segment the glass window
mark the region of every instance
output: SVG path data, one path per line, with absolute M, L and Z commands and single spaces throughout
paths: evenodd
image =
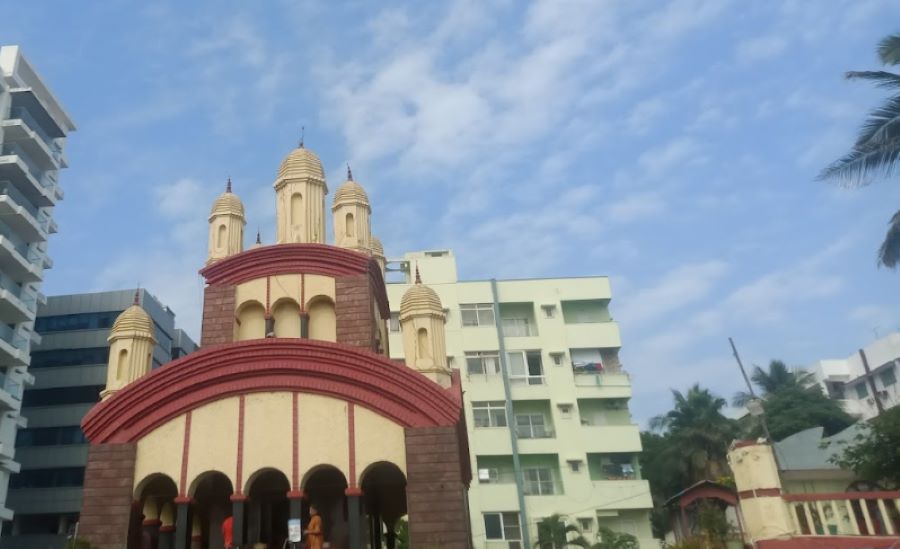
M 855 390 L 858 398 L 861 399 L 868 397 L 868 389 L 865 381 L 862 382 L 855 385 Z
M 540 467 L 542 468 L 529 468 L 523 469 L 523 475 L 525 480 L 524 491 L 525 495 L 550 495 L 554 494 L 554 487 L 552 471 L 548 468 Z
M 87 440 L 79 426 L 62 426 L 60 427 L 28 428 L 18 431 L 16 439 L 16 447 L 47 446 L 87 444 Z
M 39 317 L 35 320 L 34 330 L 40 333 L 47 333 L 51 332 L 94 329 L 107 329 L 111 328 L 115 320 L 122 311 L 107 311 L 101 312 L 82 313 Z
M 399 312 L 391 312 L 390 315 L 389 327 L 391 332 L 400 332 L 400 325 Z
M 509 337 L 525 337 L 533 335 L 535 333 L 532 329 L 530 318 L 502 318 L 503 335 Z
M 519 524 L 519 516 L 517 512 L 497 512 L 495 513 L 485 513 L 484 516 L 486 539 L 491 540 L 505 540 L 510 541 L 509 545 L 510 549 L 520 549 L 521 531 Z
M 93 403 L 100 402 L 99 394 L 104 388 L 104 386 L 79 386 L 75 387 L 70 387 L 43 389 L 30 389 L 24 392 L 23 407 L 29 407 L 46 406 L 70 404 Z
M 469 375 L 475 375 L 479 374 L 486 375 L 495 375 L 500 372 L 499 355 L 497 351 L 483 351 L 481 352 L 466 352 L 467 371 Z
M 31 368 L 86 365 L 103 365 L 107 363 L 108 355 L 108 347 L 97 347 L 94 348 L 60 349 L 44 351 L 35 351 L 31 353 Z
M 476 428 L 481 427 L 507 427 L 506 409 L 504 401 L 484 401 L 482 402 L 472 402 L 473 416 L 473 421 Z
M 539 385 L 544 384 L 544 380 L 541 356 L 540 351 L 513 351 L 508 353 L 509 365 L 510 367 L 509 376 L 511 383 L 518 384 Z
M 524 414 L 520 415 L 516 414 L 516 429 L 518 438 L 547 438 L 552 436 L 551 430 L 546 427 L 544 415 L 538 414 Z
M 480 304 L 461 304 L 460 309 L 463 326 L 489 326 L 494 324 L 494 316 L 493 305 L 489 303 L 482 303 Z
M 894 385 L 897 381 L 896 374 L 893 367 L 892 367 L 884 371 L 879 374 L 883 387 L 888 387 Z
M 59 468 L 36 469 L 24 470 L 17 474 L 11 476 L 9 484 L 11 488 L 40 488 L 63 487 L 77 487 L 83 485 L 85 467 L 63 467 Z

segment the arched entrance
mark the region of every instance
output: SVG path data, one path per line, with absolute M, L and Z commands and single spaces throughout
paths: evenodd
M 191 510 L 193 515 L 192 524 L 200 526 L 192 532 L 191 547 L 197 547 L 205 549 L 217 549 L 223 547 L 224 543 L 221 530 L 223 520 L 231 514 L 231 507 L 230 497 L 233 492 L 233 487 L 229 478 L 223 473 L 216 471 L 208 471 L 198 476 L 191 486 L 189 492 L 193 498 L 194 504 Z
M 281 548 L 287 536 L 287 523 L 289 516 L 289 508 L 287 493 L 290 489 L 290 484 L 287 478 L 282 472 L 275 469 L 263 469 L 253 474 L 247 482 L 247 491 L 249 498 L 247 505 L 247 539 L 250 544 L 261 543 L 269 547 Z
M 303 510 L 303 525 L 309 524 L 309 518 L 308 506 L 315 506 L 322 518 L 325 541 L 330 542 L 332 547 L 346 547 L 349 542 L 348 518 L 345 492 L 348 486 L 346 478 L 341 471 L 331 465 L 322 465 L 314 468 L 308 473 L 303 483 L 303 487 L 307 502 Z
M 177 487 L 174 481 L 166 475 L 159 473 L 155 473 L 142 480 L 135 489 L 132 518 L 129 528 L 128 545 L 129 549 L 172 549 L 174 545 L 174 530 L 172 522 L 172 508 L 174 500 L 177 495 Z
M 364 502 L 367 519 L 369 546 L 374 549 L 394 549 L 396 545 L 396 531 L 397 521 L 407 513 L 406 478 L 403 472 L 395 464 L 388 462 L 378 462 L 369 466 L 362 476 L 361 486 L 364 496 Z

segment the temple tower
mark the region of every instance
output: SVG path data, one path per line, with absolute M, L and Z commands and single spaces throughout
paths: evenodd
M 347 171 L 347 179 L 337 190 L 334 197 L 332 209 L 335 238 L 335 245 L 369 254 L 370 249 L 371 231 L 370 219 L 371 211 L 369 199 L 363 187 L 354 180 L 349 165 Z
M 209 218 L 208 264 L 239 253 L 243 251 L 243 233 L 246 222 L 243 204 L 237 195 L 232 192 L 232 185 L 229 177 L 225 192 L 218 197 L 213 204 Z
M 370 243 L 370 252 L 372 256 L 378 264 L 383 276 L 385 272 L 386 262 L 384 249 L 381 240 L 374 236 L 371 236 Z
M 135 293 L 134 304 L 120 314 L 114 323 L 108 338 L 110 348 L 109 352 L 106 389 L 100 393 L 101 399 L 105 400 L 119 390 L 150 372 L 152 361 L 152 353 L 156 342 L 152 320 L 140 305 L 140 290 Z
M 448 387 L 451 382 L 450 371 L 447 364 L 444 323 L 445 317 L 440 299 L 434 290 L 423 284 L 417 268 L 415 284 L 402 297 L 400 308 L 400 322 L 404 348 L 404 355 L 407 366 L 421 373 L 444 387 Z
M 314 153 L 304 148 L 302 141 L 299 147 L 290 152 L 285 158 L 280 166 L 274 186 L 276 193 L 276 240 L 278 244 L 291 243 L 325 243 L 325 196 L 328 192 L 323 168 L 320 160 Z

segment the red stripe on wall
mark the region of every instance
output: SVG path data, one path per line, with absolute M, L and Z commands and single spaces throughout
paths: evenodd
M 299 484 L 299 443 L 298 396 L 298 392 L 293 392 L 292 395 L 292 478 L 292 490 L 297 491 L 300 489 Z
M 347 404 L 348 422 L 348 436 L 349 458 L 349 476 L 350 474 L 349 485 L 350 488 L 355 488 L 357 484 L 356 479 L 356 467 L 355 444 L 355 408 L 353 402 Z
M 239 495 L 242 494 L 242 488 L 243 484 L 242 480 L 243 464 L 244 435 L 245 417 L 245 396 L 240 394 L 239 401 L 238 436 L 237 447 L 236 474 L 236 480 L 235 493 Z
M 269 318 L 271 314 L 270 303 L 270 295 L 271 277 L 267 276 L 266 279 L 266 295 L 265 314 L 266 318 Z
M 300 278 L 300 312 L 303 313 L 305 312 L 305 274 L 301 273 Z
M 187 474 L 189 455 L 191 428 L 191 422 L 192 412 L 188 411 L 185 415 L 185 420 L 182 457 L 179 492 L 182 497 L 186 496 L 187 488 Z

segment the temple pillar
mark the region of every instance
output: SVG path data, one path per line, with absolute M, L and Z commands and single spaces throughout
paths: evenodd
M 145 519 L 142 523 L 142 544 L 141 542 L 142 549 L 158 549 L 158 542 L 161 523 L 160 519 Z
M 355 488 L 346 488 L 345 493 L 347 502 L 348 518 L 349 540 L 349 549 L 364 549 L 361 528 L 362 490 Z
M 189 529 L 189 514 L 191 499 L 186 497 L 179 497 L 175 499 L 176 507 L 176 516 L 174 537 L 175 541 L 174 545 L 175 549 L 188 549 Z
M 300 314 L 300 324 L 301 338 L 305 339 L 309 339 L 309 325 L 310 317 L 308 312 L 302 311 Z
M 241 494 L 235 494 L 230 497 L 232 504 L 232 516 L 233 520 L 232 525 L 233 542 L 235 546 L 240 547 L 246 542 L 245 537 L 244 513 L 245 503 L 247 497 Z
M 159 529 L 158 544 L 158 549 L 174 549 L 175 515 L 171 502 L 165 502 L 160 509 L 160 520 L 161 524 Z
M 292 490 L 287 493 L 287 497 L 289 501 L 289 519 L 302 519 L 304 494 L 302 490 Z

